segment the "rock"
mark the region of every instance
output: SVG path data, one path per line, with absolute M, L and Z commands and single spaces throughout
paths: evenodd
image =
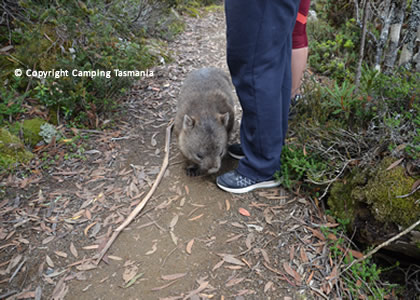
M 4 128 L 0 128 L 0 169 L 8 169 L 19 163 L 25 163 L 32 159 L 33 155 L 32 153 L 26 150 L 23 144 L 18 137 L 12 134 Z

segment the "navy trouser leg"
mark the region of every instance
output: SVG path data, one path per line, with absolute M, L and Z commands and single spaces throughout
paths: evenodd
M 230 71 L 243 111 L 240 131 L 241 143 L 245 156 L 239 163 L 237 171 L 242 175 L 257 181 L 271 179 L 273 175 L 280 167 L 280 157 L 287 130 L 291 87 L 291 36 L 295 23 L 299 0 L 225 0 L 225 5 L 227 28 L 227 58 Z

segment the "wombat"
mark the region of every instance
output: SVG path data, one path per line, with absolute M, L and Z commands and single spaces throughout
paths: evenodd
M 188 75 L 184 82 L 179 95 L 174 126 L 174 131 L 177 136 L 179 149 L 188 161 L 186 171 L 188 176 L 196 176 L 206 173 L 211 174 L 217 172 L 220 168 L 222 159 L 226 152 L 227 143 L 234 124 L 234 101 L 233 88 L 229 76 L 222 70 L 215 68 L 204 68 L 192 72 Z

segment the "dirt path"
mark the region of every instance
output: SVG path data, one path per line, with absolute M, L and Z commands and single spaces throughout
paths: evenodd
M 174 62 L 154 69 L 155 76 L 138 82 L 124 103 L 122 117 L 113 130 L 80 132 L 91 135 L 86 142 L 89 150 L 84 153 L 85 160 L 76 157 L 60 161 L 42 175 L 36 174 L 26 178 L 17 176 L 3 179 L 12 189 L 6 191 L 6 200 L 0 204 L 3 227 L 0 232 L 2 257 L 0 295 L 21 295 L 25 293 L 35 298 L 42 293 L 42 298 L 72 299 L 299 299 L 310 290 L 306 285 L 317 279 L 323 281 L 322 276 L 315 275 L 308 262 L 324 249 L 325 243 L 311 248 L 313 233 L 305 227 L 320 221 L 311 215 L 312 206 L 308 201 L 288 194 L 283 189 L 273 189 L 236 196 L 220 191 L 215 184 L 216 175 L 190 178 L 184 174 L 183 161 L 173 139 L 171 147 L 170 166 L 156 192 L 144 210 L 118 238 L 97 268 L 92 264 L 91 259 L 149 189 L 162 163 L 166 126 L 175 113 L 176 97 L 183 79 L 191 70 L 206 66 L 215 66 L 226 69 L 225 56 L 225 33 L 223 11 L 215 11 L 202 18 L 186 18 L 186 31 L 168 46 L 174 51 Z M 234 168 L 237 162 L 227 157 L 221 172 Z M 240 215 L 239 208 L 245 208 L 251 216 Z M 328 258 L 319 259 L 320 265 Z M 13 223 L 15 228 L 4 226 Z M 134 277 L 134 283 L 126 287 Z
M 110 265 L 101 264 L 99 268 L 89 273 L 87 281 L 72 281 L 67 299 L 156 299 L 179 296 L 180 300 L 190 294 L 196 299 L 209 297 L 232 299 L 236 296 L 251 299 L 276 299 L 281 295 L 294 295 L 288 285 L 273 279 L 273 285 L 266 287 L 270 279 L 259 275 L 263 266 L 254 266 L 253 257 L 261 255 L 258 250 L 262 245 L 257 245 L 258 235 L 264 233 L 265 222 L 248 206 L 252 203 L 259 205 L 264 204 L 256 194 L 235 197 L 218 189 L 215 184 L 215 175 L 189 179 L 184 173 L 182 159 L 173 140 L 169 170 L 146 209 L 147 213 L 138 218 L 118 239 L 108 254 L 120 257 L 120 261 L 110 261 Z M 144 85 L 131 97 L 130 114 L 133 118 L 128 120 L 133 128 L 128 136 L 138 135 L 142 138 L 120 142 L 121 149 L 129 149 L 127 155 L 118 158 L 128 170 L 137 170 L 129 175 L 134 182 L 142 171 L 160 165 L 163 155 L 162 151 L 156 155 L 156 149 L 163 149 L 167 120 L 174 116 L 175 98 L 182 80 L 190 70 L 207 66 L 215 66 L 226 69 L 225 56 L 225 35 L 223 14 L 218 12 L 201 19 L 188 19 L 186 31 L 169 47 L 177 51 L 173 64 L 157 69 L 158 80 L 149 82 L 158 93 L 152 93 L 151 98 L 143 97 Z M 125 271 L 134 274 L 143 274 L 131 288 L 123 289 Z M 268 205 L 280 205 L 288 198 L 278 194 L 280 200 L 265 200 Z M 239 207 L 245 207 L 252 213 L 251 217 L 241 216 L 238 212 Z M 226 158 L 224 171 L 234 167 L 235 161 Z M 283 220 L 286 216 L 283 210 L 278 216 Z M 276 240 L 273 244 L 277 246 L 282 241 Z M 152 135 L 157 142 L 156 147 L 152 141 Z M 149 105 L 153 105 L 150 111 L 145 108 Z M 249 256 L 246 252 L 255 252 Z M 265 286 L 268 291 L 264 293 Z

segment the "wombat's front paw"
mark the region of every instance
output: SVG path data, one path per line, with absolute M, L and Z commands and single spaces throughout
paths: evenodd
M 196 176 L 200 175 L 200 171 L 198 167 L 199 166 L 193 165 L 191 165 L 186 167 L 186 172 L 187 176 L 195 177 Z

